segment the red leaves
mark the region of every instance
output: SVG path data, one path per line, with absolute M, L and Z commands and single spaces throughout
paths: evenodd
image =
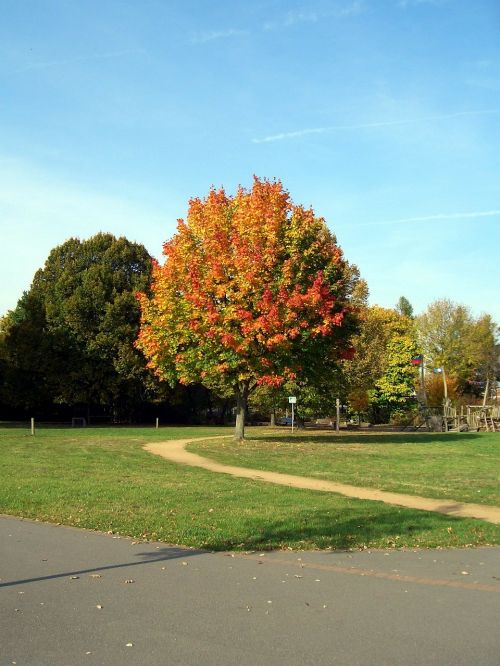
M 272 387 L 278 388 L 283 385 L 285 381 L 285 377 L 276 375 L 261 375 L 257 380 L 257 385 L 266 385 Z
M 137 343 L 161 375 L 181 377 L 183 381 L 219 381 L 221 373 L 231 371 L 233 377 L 251 377 L 259 383 L 278 386 L 293 375 L 294 370 L 283 365 L 293 347 L 301 349 L 313 339 L 329 337 L 334 329 L 343 325 L 346 304 L 337 300 L 337 279 L 330 276 L 341 276 L 346 266 L 340 250 L 322 220 L 314 217 L 314 212 L 294 205 L 279 181 L 255 180 L 251 190 L 239 189 L 233 198 L 222 190 L 211 189 L 206 199 L 190 199 L 187 221 L 179 220 L 176 235 L 164 244 L 165 264 L 154 268 L 152 300 L 141 296 L 142 332 Z
M 223 333 L 220 338 L 222 345 L 233 349 L 237 349 L 238 345 L 238 344 L 235 339 L 234 336 L 229 333 Z

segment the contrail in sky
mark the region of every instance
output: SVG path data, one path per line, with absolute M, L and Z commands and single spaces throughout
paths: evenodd
M 266 143 L 301 137 L 310 134 L 322 134 L 336 131 L 388 127 L 402 125 L 415 124 L 421 122 L 426 122 L 465 116 L 487 115 L 500 114 L 500 109 L 495 109 L 462 111 L 446 114 L 410 119 L 394 120 L 346 125 L 338 125 L 314 128 L 308 128 L 290 132 L 280 133 L 261 138 L 255 138 L 251 141 L 257 144 Z
M 423 222 L 441 220 L 447 221 L 452 220 L 494 217 L 500 217 L 500 210 L 492 210 L 488 211 L 452 213 L 449 214 L 445 213 L 435 214 L 424 216 L 420 216 L 375 222 L 370 222 L 350 225 L 346 224 L 336 225 L 336 226 L 345 228 L 349 227 L 376 226 L 383 225 L 402 224 L 416 222 Z

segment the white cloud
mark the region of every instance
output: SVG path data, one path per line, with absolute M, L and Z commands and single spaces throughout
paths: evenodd
M 345 18 L 361 14 L 365 9 L 365 3 L 361 0 L 353 0 L 355 1 L 342 5 L 338 5 L 328 10 L 302 9 L 298 9 L 290 11 L 282 18 L 274 21 L 268 21 L 262 26 L 265 31 L 277 30 L 294 26 L 303 23 L 316 23 L 322 20 L 330 18 Z
M 361 14 L 365 9 L 365 3 L 360 1 L 355 1 L 341 8 L 337 12 L 337 16 L 352 16 Z
M 398 0 L 396 4 L 399 8 L 405 9 L 409 7 L 423 5 L 429 5 L 438 7 L 443 5 L 448 4 L 449 0 Z
M 61 66 L 71 65 L 76 63 L 96 61 L 121 58 L 132 55 L 139 55 L 147 52 L 143 49 L 125 49 L 121 50 L 101 53 L 90 54 L 55 60 L 32 62 L 27 64 L 19 69 L 17 73 L 33 70 L 38 70 Z
M 240 36 L 248 33 L 246 30 L 234 29 L 233 28 L 223 31 L 212 31 L 199 33 L 192 37 L 193 38 L 189 41 L 193 44 L 202 44 L 221 39 L 225 39 Z
M 303 22 L 315 23 L 319 20 L 320 16 L 317 12 L 313 11 L 290 11 L 287 15 L 284 21 L 284 26 L 290 26 L 294 25 L 298 23 L 305 23 Z

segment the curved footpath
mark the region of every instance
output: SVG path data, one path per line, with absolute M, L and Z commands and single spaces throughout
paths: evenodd
M 214 472 L 228 474 L 233 476 L 297 488 L 337 493 L 346 496 L 365 500 L 380 501 L 388 504 L 423 510 L 431 511 L 453 516 L 459 517 L 480 519 L 495 524 L 500 524 L 500 508 L 492 506 L 429 498 L 355 486 L 323 480 L 281 473 L 227 465 L 216 462 L 185 450 L 186 445 L 192 442 L 199 441 L 228 438 L 233 436 L 214 437 L 174 440 L 147 444 L 143 448 L 151 453 L 177 463 L 206 469 Z

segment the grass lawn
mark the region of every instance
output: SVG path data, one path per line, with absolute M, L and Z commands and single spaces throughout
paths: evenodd
M 265 470 L 270 470 L 421 496 L 500 506 L 500 433 L 463 433 L 373 434 L 364 432 L 350 432 L 339 434 L 298 432 L 292 436 L 289 431 L 281 430 L 274 433 L 268 430 L 266 434 L 252 435 L 242 444 L 230 440 L 210 441 L 189 445 L 188 449 L 220 462 Z
M 0 428 L 0 513 L 95 529 L 166 542 L 215 550 L 238 549 L 245 550 L 279 548 L 367 548 L 461 546 L 500 543 L 500 528 L 482 521 L 452 518 L 441 515 L 337 496 L 333 494 L 293 489 L 215 474 L 204 470 L 180 466 L 142 451 L 142 444 L 152 441 L 223 434 L 232 432 L 221 428 L 102 428 L 38 430 L 34 438 L 25 430 Z M 272 439 L 275 457 L 290 449 L 290 462 L 299 455 L 293 448 L 311 443 L 284 439 L 279 442 Z M 253 447 L 263 447 L 262 430 L 257 440 L 249 429 L 252 440 L 238 449 L 237 462 L 248 464 L 238 456 Z M 231 456 L 228 440 L 219 440 L 218 451 Z M 250 466 L 258 467 L 256 454 Z

